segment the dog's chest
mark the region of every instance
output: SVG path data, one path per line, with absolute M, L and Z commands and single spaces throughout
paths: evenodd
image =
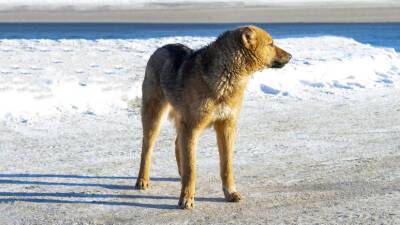
M 222 120 L 226 119 L 231 118 L 234 116 L 235 112 L 235 110 L 226 104 L 222 103 L 220 104 L 218 104 L 214 109 L 212 113 L 212 116 L 214 120 Z

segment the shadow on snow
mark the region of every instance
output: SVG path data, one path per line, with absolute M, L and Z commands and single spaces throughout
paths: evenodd
M 178 197 L 170 196 L 160 196 L 136 194 L 135 195 L 127 194 L 99 194 L 87 193 L 65 192 L 42 193 L 28 192 L 0 192 L 0 203 L 28 202 L 35 203 L 73 204 L 92 204 L 101 205 L 124 206 L 129 206 L 162 209 L 175 209 L 177 208 L 176 204 L 161 204 L 143 203 L 128 201 L 129 200 L 151 199 L 156 200 L 178 200 Z M 0 185 L 8 184 L 15 185 L 34 185 L 57 186 L 70 186 L 97 187 L 116 190 L 133 190 L 135 186 L 127 185 L 94 183 L 80 182 L 60 182 L 38 181 L 32 181 L 8 179 L 0 179 Z M 0 174 L 0 178 L 56 178 L 79 179 L 105 179 L 118 180 L 122 179 L 135 180 L 137 177 L 121 176 L 97 176 L 75 175 L 53 174 L 19 174 Z M 223 198 L 214 198 L 198 197 L 196 201 L 217 202 L 224 202 Z M 154 181 L 177 182 L 181 180 L 178 178 L 150 178 Z M 105 199 L 126 199 L 126 201 L 122 201 L 102 200 Z M 54 197 L 63 198 L 75 198 L 73 199 L 49 199 Z M 86 200 L 89 199 L 97 199 L 95 200 Z

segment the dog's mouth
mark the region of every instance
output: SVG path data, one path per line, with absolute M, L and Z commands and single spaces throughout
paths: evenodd
M 282 58 L 280 59 L 274 60 L 272 63 L 271 68 L 281 68 L 285 66 L 290 60 L 292 58 L 291 54 L 287 54 L 286 58 L 285 56 L 283 60 Z
M 271 68 L 280 68 L 284 67 L 286 63 L 278 62 L 279 61 L 274 61 L 272 64 Z

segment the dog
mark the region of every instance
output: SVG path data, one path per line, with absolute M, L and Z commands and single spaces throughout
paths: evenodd
M 149 188 L 149 173 L 152 150 L 159 132 L 162 121 L 163 115 L 169 112 L 169 117 L 174 121 L 177 133 L 175 144 L 175 151 L 178 170 L 181 177 L 181 192 L 178 206 L 183 209 L 190 209 L 194 207 L 195 184 L 196 174 L 196 145 L 200 134 L 205 128 L 213 126 L 216 132 L 220 161 L 220 174 L 222 181 L 222 188 L 226 200 L 230 202 L 239 202 L 242 196 L 235 188 L 232 169 L 233 146 L 235 139 L 236 125 L 242 103 L 244 92 L 249 79 L 254 72 L 268 68 L 280 68 L 290 61 L 292 55 L 275 45 L 270 35 L 262 29 L 255 26 L 243 26 L 233 30 L 226 31 L 213 42 L 198 50 L 193 50 L 183 44 L 168 44 L 156 50 L 151 56 L 147 64 L 142 89 L 142 98 L 141 115 L 143 127 L 143 138 L 140 168 L 136 184 L 136 188 L 143 190 Z

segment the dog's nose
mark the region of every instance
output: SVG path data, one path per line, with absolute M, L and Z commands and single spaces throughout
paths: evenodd
M 288 61 L 291 60 L 292 56 L 292 55 L 288 53 Z

